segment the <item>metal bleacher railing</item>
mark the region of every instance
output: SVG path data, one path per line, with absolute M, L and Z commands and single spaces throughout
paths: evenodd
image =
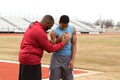
M 22 18 L 24 17 L 0 17 L 0 32 L 24 32 L 26 30 L 30 23 L 34 22 L 35 21 L 39 21 L 40 19 L 41 18 L 36 18 L 26 17 Z M 75 28 L 76 26 L 77 33 L 80 34 L 82 32 L 90 32 L 88 33 L 92 32 L 96 32 L 94 33 L 98 32 L 97 33 L 101 32 L 101 28 L 92 27 L 84 24 L 80 22 L 74 20 L 70 20 L 70 23 L 69 24 L 74 26 Z M 55 19 L 55 23 L 53 27 L 56 27 L 54 26 L 58 25 L 58 20 Z

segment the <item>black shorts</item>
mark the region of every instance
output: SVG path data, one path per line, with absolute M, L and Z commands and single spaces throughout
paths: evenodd
M 35 65 L 26 65 L 20 64 L 19 73 L 19 80 L 41 80 L 42 76 L 41 71 L 41 64 Z

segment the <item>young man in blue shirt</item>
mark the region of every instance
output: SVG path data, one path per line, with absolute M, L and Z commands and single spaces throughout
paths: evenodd
M 77 39 L 76 35 L 76 31 L 75 27 L 74 27 L 70 25 L 69 24 L 69 17 L 67 15 L 63 15 L 60 17 L 59 24 L 59 25 L 53 29 L 50 33 L 51 41 L 53 44 L 57 44 L 57 43 L 61 42 L 63 36 L 66 35 L 66 36 L 68 35 L 70 36 L 70 40 L 60 51 L 54 52 L 54 54 L 52 56 L 50 66 L 50 80 L 61 80 L 59 79 L 66 80 L 74 80 L 73 76 L 72 72 L 73 74 L 74 60 L 75 62 L 76 47 L 76 43 Z

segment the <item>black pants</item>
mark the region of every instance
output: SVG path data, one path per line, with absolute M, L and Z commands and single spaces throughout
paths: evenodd
M 28 65 L 20 64 L 19 73 L 19 80 L 41 80 L 42 76 L 41 71 L 41 64 L 35 65 Z

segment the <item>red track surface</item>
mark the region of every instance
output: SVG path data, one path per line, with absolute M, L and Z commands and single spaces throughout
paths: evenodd
M 15 63 L 10 63 L 6 62 L 8 63 L 4 62 L 0 62 L 0 80 L 18 80 L 18 79 L 19 65 Z M 49 67 L 42 67 L 42 78 L 44 79 L 49 77 Z M 79 74 L 86 73 L 88 72 L 78 70 L 74 70 L 74 75 Z

